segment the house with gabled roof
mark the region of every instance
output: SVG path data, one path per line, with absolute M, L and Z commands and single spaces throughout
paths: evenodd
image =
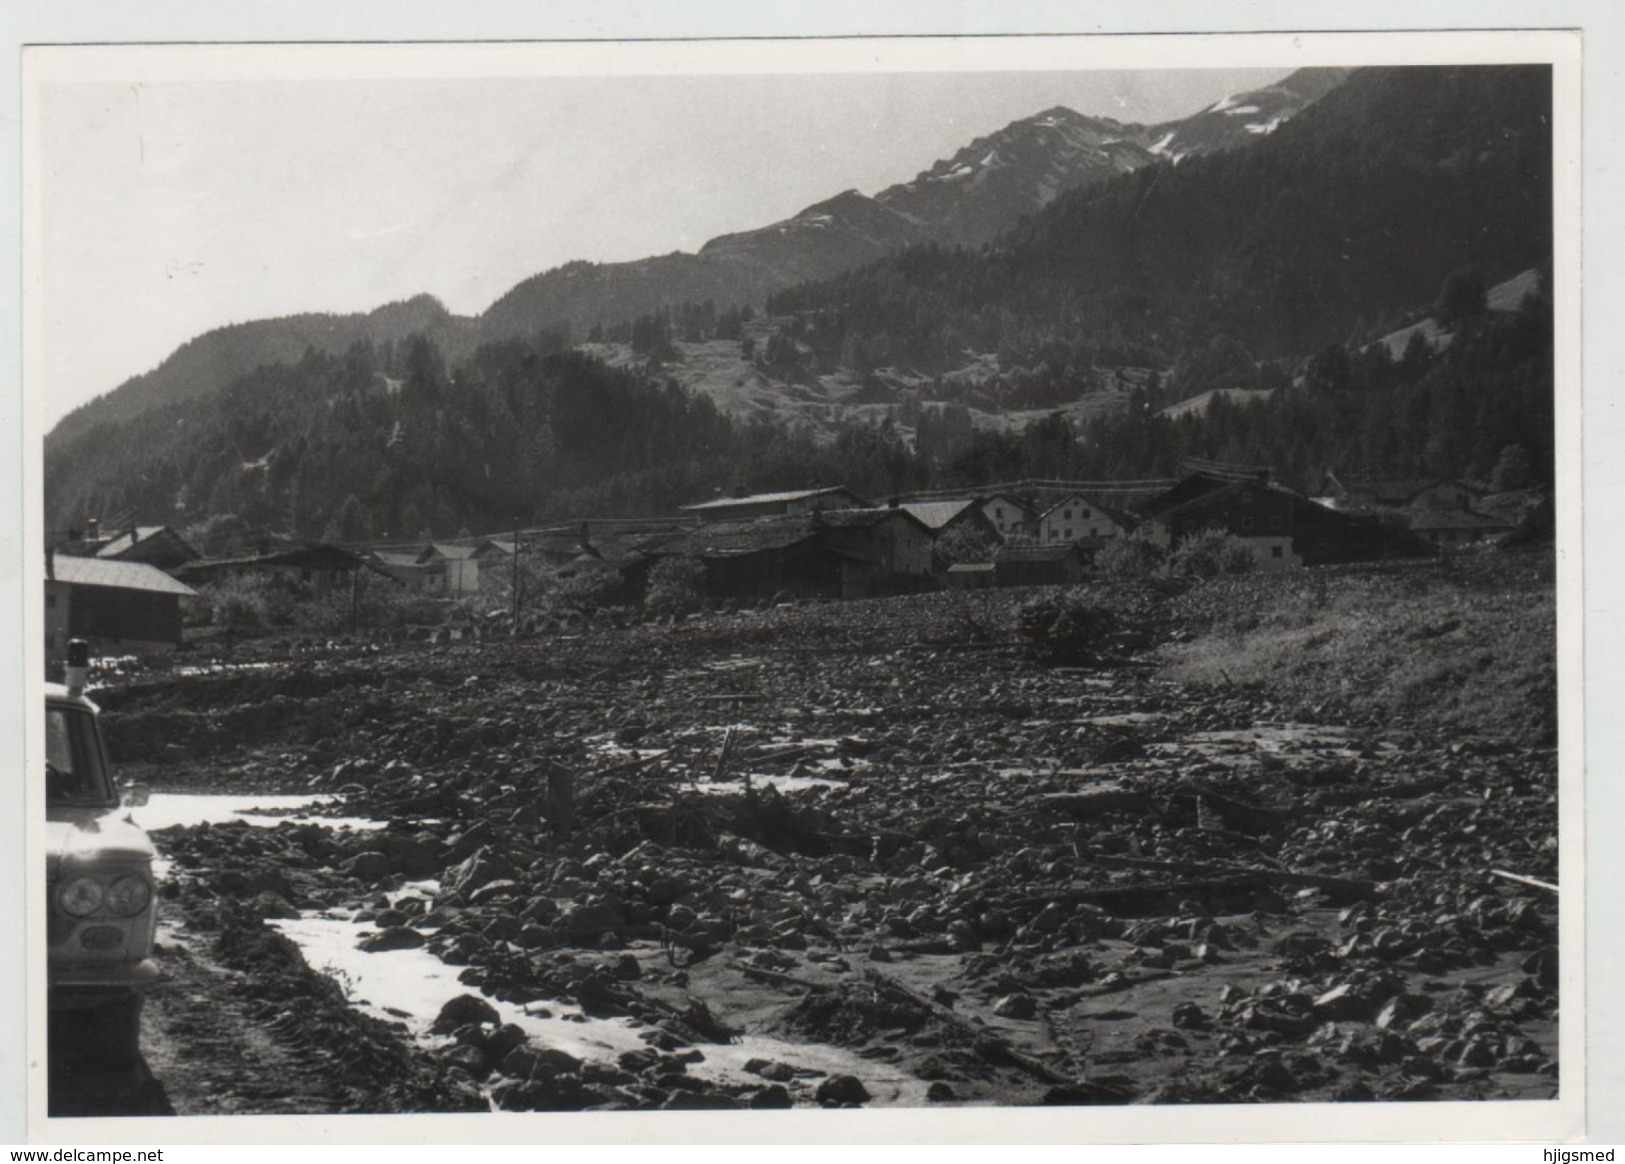
M 195 590 L 148 563 L 54 553 L 47 550 L 45 573 L 45 644 L 48 667 L 61 662 L 70 639 L 85 639 L 97 654 L 157 654 L 171 651 L 182 643 L 181 598 L 195 596 Z
M 1313 501 L 1292 490 L 1269 482 L 1264 476 L 1193 473 L 1148 504 L 1142 512 L 1150 523 L 1152 537 L 1165 548 L 1174 549 L 1182 540 L 1212 528 L 1249 541 L 1261 569 L 1273 569 L 1427 555 L 1429 548 L 1408 532 L 1383 525 L 1376 516 L 1339 512 Z
M 1088 539 L 1099 539 L 1125 536 L 1131 526 L 1116 513 L 1081 493 L 1071 493 L 1057 501 L 1042 512 L 1037 520 L 1037 537 L 1040 544 L 1053 544 Z
M 259 577 L 280 580 L 303 588 L 317 595 L 350 588 L 358 570 L 367 570 L 393 578 L 387 570 L 346 549 L 326 543 L 297 545 L 268 546 L 259 554 L 196 560 L 175 568 L 174 574 L 188 584 L 199 585 L 226 579 Z
M 424 571 L 426 578 L 426 591 L 431 594 L 458 597 L 478 593 L 480 564 L 476 556 L 477 546 L 431 542 L 419 552 L 417 563 Z
M 896 506 L 917 519 L 928 529 L 934 540 L 954 530 L 970 529 L 992 544 L 1001 540 L 1001 534 L 984 510 L 978 498 L 966 497 L 955 499 L 903 501 Z
M 979 501 L 979 508 L 991 523 L 999 537 L 1004 538 L 1014 535 L 1026 535 L 1031 532 L 1032 514 L 1028 506 L 1007 493 L 998 493 Z

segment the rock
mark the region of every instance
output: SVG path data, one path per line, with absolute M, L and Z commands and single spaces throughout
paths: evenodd
M 432 876 L 440 870 L 441 864 L 438 847 L 417 839 L 397 834 L 387 834 L 379 839 L 380 848 L 388 856 L 391 872 L 410 878 L 420 878 Z
M 516 881 L 506 878 L 497 878 L 482 885 L 466 894 L 471 905 L 481 905 L 514 895 L 520 891 L 520 887 Z
M 212 878 L 213 887 L 217 893 L 235 896 L 246 893 L 249 887 L 248 877 L 240 871 L 232 869 L 218 871 Z
M 1363 997 L 1351 983 L 1343 982 L 1315 997 L 1312 1007 L 1318 1017 L 1334 1021 L 1360 1019 L 1369 1014 L 1370 1006 L 1369 1000 Z
M 369 952 L 377 952 L 420 947 L 425 945 L 427 939 L 418 931 L 406 926 L 392 926 L 363 936 L 358 945 L 360 949 Z
M 571 907 L 563 914 L 558 923 L 566 933 L 576 937 L 596 936 L 623 924 L 624 919 L 620 910 L 606 902 L 600 900 L 582 903 Z
M 483 1048 L 492 1061 L 500 1063 L 505 1062 L 507 1056 L 526 1042 L 528 1037 L 523 1029 L 516 1024 L 508 1023 L 499 1027 L 484 1040 Z
M 517 1045 L 501 1059 L 501 1069 L 506 1074 L 522 1078 L 527 1078 L 539 1075 L 566 1075 L 583 1073 L 584 1065 L 581 1060 L 557 1048 L 541 1047 L 526 1041 Z M 623 1060 L 629 1055 L 639 1055 L 645 1052 L 627 1052 L 622 1056 Z
M 763 1087 L 752 1093 L 748 1101 L 748 1106 L 753 1109 L 762 1110 L 775 1110 L 792 1108 L 793 1104 L 789 1091 L 781 1084 L 774 1083 Z
M 781 1062 L 754 1058 L 746 1062 L 743 1068 L 746 1072 L 757 1075 L 767 1080 L 777 1082 L 788 1082 L 795 1078 L 796 1070 L 793 1066 Z
M 1037 1014 L 1037 1005 L 1032 996 L 1024 993 L 1014 993 L 998 999 L 993 1006 L 993 1013 L 997 1016 L 1024 1020 L 1031 1019 Z
M 552 945 L 554 941 L 554 936 L 551 930 L 543 926 L 532 923 L 527 923 L 520 927 L 512 940 L 521 947 L 527 949 L 541 949 Z
M 824 1107 L 834 1107 L 860 1105 L 872 1098 L 863 1083 L 854 1076 L 845 1074 L 831 1075 L 821 1082 L 815 1092 L 815 1100 Z
M 467 1023 L 497 1024 L 500 1020 L 499 1012 L 483 998 L 470 994 L 460 994 L 444 1004 L 431 1027 L 433 1033 L 447 1034 Z
M 299 911 L 284 897 L 274 892 L 267 891 L 257 894 L 253 903 L 255 910 L 264 918 L 290 919 L 299 917 Z
M 374 849 L 358 854 L 340 866 L 341 871 L 369 883 L 375 883 L 388 877 L 391 872 L 391 864 L 387 855 Z
M 486 847 L 480 849 L 446 871 L 442 878 L 442 894 L 458 894 L 466 898 L 482 886 L 507 876 L 509 871 L 506 864 L 495 858 Z
M 481 820 L 461 834 L 451 842 L 448 857 L 451 862 L 461 862 L 474 855 L 479 849 L 490 841 L 492 833 L 491 826 L 487 821 Z
M 643 977 L 642 967 L 634 955 L 627 953 L 617 959 L 613 968 L 614 977 L 623 981 L 636 981 Z
M 433 1056 L 445 1066 L 461 1068 L 474 1078 L 484 1078 L 489 1071 L 485 1054 L 478 1046 L 455 1044 L 435 1051 Z
M 1201 1007 L 1193 1002 L 1185 1002 L 1176 1006 L 1171 1013 L 1171 1021 L 1174 1028 L 1197 1030 L 1205 1029 L 1210 1023 L 1209 1017 Z
M 721 1093 L 678 1090 L 659 1106 L 661 1110 L 735 1110 L 741 1107 L 738 1101 L 730 1096 Z
M 893 961 L 893 956 L 887 948 L 878 944 L 871 946 L 867 952 L 867 959 L 873 962 L 886 963 Z
M 958 1098 L 952 1087 L 947 1082 L 938 1080 L 932 1083 L 927 1089 L 926 1098 L 928 1102 L 954 1102 Z

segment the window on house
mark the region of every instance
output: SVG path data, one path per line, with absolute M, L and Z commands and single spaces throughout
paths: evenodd
M 1090 516 L 1090 512 L 1087 507 L 1081 507 L 1079 513 L 1080 519 L 1086 519 Z
M 1278 559 L 1283 557 L 1283 548 L 1278 545 L 1271 547 L 1271 557 Z
M 306 583 L 309 583 L 312 579 L 312 572 L 309 570 L 301 570 L 301 580 Z
M 1098 537 L 1098 527 L 1091 526 L 1089 532 L 1089 537 Z
M 1073 536 L 1073 532 L 1072 528 L 1068 527 L 1065 531 L 1065 536 L 1067 540 L 1071 540 Z

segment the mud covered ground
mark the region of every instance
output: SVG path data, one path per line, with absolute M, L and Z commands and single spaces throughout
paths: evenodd
M 162 830 L 165 983 L 147 1003 L 145 1071 L 115 1082 L 75 1075 L 60 1055 L 52 1109 L 194 1113 L 449 1110 L 1542 1098 L 1557 1094 L 1556 893 L 1494 872 L 1556 882 L 1557 816 L 1551 556 L 1523 555 L 1440 568 L 1313 573 L 1167 588 L 1107 587 L 1084 595 L 1099 624 L 1084 650 L 1060 651 L 1018 635 L 1030 590 L 707 615 L 672 626 L 605 627 L 534 639 L 374 651 L 346 648 L 128 678 L 98 694 L 121 768 L 163 791 L 326 794 L 317 812 L 371 823 L 215 824 Z M 1290 667 L 1265 649 L 1292 640 Z

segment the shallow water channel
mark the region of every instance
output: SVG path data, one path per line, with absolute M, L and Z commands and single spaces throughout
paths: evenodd
M 268 919 L 268 923 L 298 945 L 308 965 L 340 983 L 353 1006 L 382 1018 L 403 1022 L 414 1038 L 429 1047 L 447 1039 L 428 1032 L 444 1003 L 469 989 L 456 979 L 459 972 L 422 947 L 366 952 L 357 943 L 373 928 L 347 911 L 325 910 L 290 919 Z M 843 1073 L 862 1077 L 876 1104 L 924 1105 L 927 1082 L 841 1049 L 745 1035 L 726 1045 L 702 1045 L 704 1060 L 689 1067 L 696 1076 L 741 1083 L 762 1082 L 743 1069 L 751 1059 L 776 1060 L 820 1076 Z M 146 830 L 241 821 L 255 827 L 272 827 L 283 821 L 365 829 L 382 828 L 382 822 L 315 815 L 300 810 L 317 808 L 330 799 L 320 796 L 154 794 L 148 804 L 130 813 Z M 647 1048 L 642 1028 L 625 1018 L 591 1018 L 571 1003 L 552 1002 L 522 1006 L 489 999 L 505 1023 L 517 1024 L 539 1045 L 560 1049 L 583 1060 L 613 1063 L 622 1052 Z M 439 884 L 420 880 L 405 885 L 391 897 L 414 893 L 432 896 Z M 158 876 L 166 874 L 169 862 L 159 859 Z

